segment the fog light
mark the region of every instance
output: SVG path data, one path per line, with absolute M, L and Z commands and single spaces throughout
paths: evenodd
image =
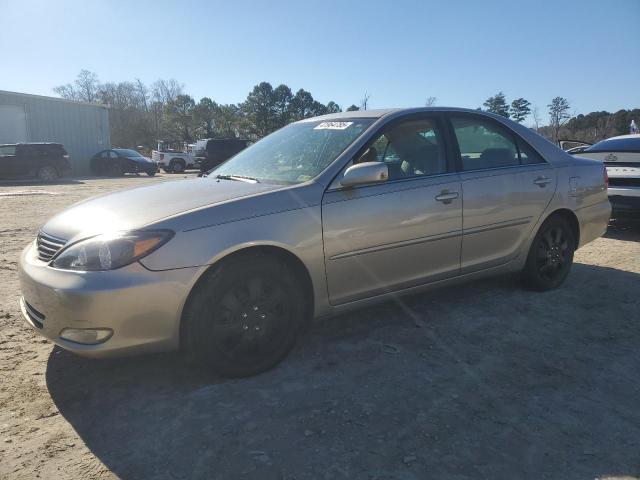
M 112 336 L 113 332 L 111 329 L 86 329 L 64 328 L 60 334 L 60 338 L 66 340 L 77 343 L 88 345 L 100 344 L 108 340 Z

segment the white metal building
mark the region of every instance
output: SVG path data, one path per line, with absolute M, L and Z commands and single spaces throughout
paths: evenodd
M 4 91 L 0 90 L 0 143 L 39 142 L 54 142 L 63 144 L 69 154 L 74 175 L 89 174 L 89 161 L 92 155 L 101 150 L 110 148 L 110 135 L 107 106 L 97 104 L 77 102 L 59 98 Z

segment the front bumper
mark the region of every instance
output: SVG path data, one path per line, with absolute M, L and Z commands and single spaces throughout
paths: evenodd
M 35 246 L 32 244 L 23 251 L 20 259 L 19 274 L 22 294 L 21 309 L 27 322 L 35 331 L 64 348 L 84 356 L 97 357 L 109 357 L 174 349 L 179 346 L 180 315 L 189 292 L 199 273 L 199 268 L 190 268 L 162 271 L 149 271 L 138 262 L 113 271 L 99 272 L 76 272 L 53 269 L 37 258 Z M 78 329 L 110 329 L 113 333 L 105 342 L 91 345 L 76 343 L 59 337 L 65 328 Z

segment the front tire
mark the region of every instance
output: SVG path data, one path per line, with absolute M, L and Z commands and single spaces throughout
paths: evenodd
M 553 216 L 543 223 L 532 243 L 523 272 L 523 279 L 526 287 L 538 291 L 544 291 L 557 288 L 564 282 L 570 271 L 576 246 L 576 240 L 572 228 L 566 220 L 559 216 Z
M 226 377 L 243 377 L 257 374 L 273 367 L 283 360 L 294 346 L 305 320 L 304 296 L 300 283 L 286 266 L 280 261 L 262 256 L 250 256 L 226 262 L 208 274 L 195 289 L 185 308 L 181 333 L 184 347 L 188 355 L 200 363 Z

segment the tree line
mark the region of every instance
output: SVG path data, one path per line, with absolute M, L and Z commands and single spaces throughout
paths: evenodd
M 628 133 L 631 120 L 640 118 L 640 109 L 620 110 L 614 113 L 603 111 L 574 115 L 570 113 L 571 107 L 569 101 L 563 97 L 554 97 L 547 106 L 549 121 L 547 125 L 541 125 L 539 110 L 524 98 L 514 99 L 509 105 L 503 92 L 500 92 L 484 101 L 483 105 L 487 111 L 510 118 L 520 124 L 529 116 L 533 117 L 532 128 L 542 135 L 555 142 L 559 140 L 574 140 L 593 143 L 609 137 Z
M 220 104 L 208 97 L 201 98 L 198 102 L 184 91 L 184 86 L 173 79 L 167 80 L 161 79 L 147 86 L 141 80 L 102 83 L 96 74 L 83 69 L 72 83 L 54 87 L 54 92 L 67 99 L 108 105 L 112 145 L 122 147 L 153 147 L 158 140 L 169 142 L 192 142 L 200 138 L 225 138 L 234 137 L 254 139 L 260 138 L 294 121 L 315 116 L 343 111 L 333 100 L 325 104 L 315 100 L 311 93 L 301 88 L 294 93 L 289 86 L 282 84 L 274 88 L 269 82 L 261 82 L 251 90 L 244 102 L 236 104 Z M 359 110 L 358 106 L 352 105 L 347 110 Z
M 158 140 L 170 142 L 192 142 L 200 138 L 226 138 L 233 137 L 258 139 L 294 121 L 315 116 L 343 111 L 334 100 L 324 104 L 314 99 L 311 93 L 301 88 L 294 93 L 289 86 L 282 84 L 274 87 L 268 82 L 262 82 L 252 88 L 244 101 L 236 104 L 220 104 L 206 96 L 197 101 L 184 92 L 184 86 L 174 79 L 160 79 L 148 86 L 139 80 L 102 83 L 95 73 L 83 69 L 74 81 L 52 89 L 61 97 L 78 101 L 102 103 L 108 105 L 112 144 L 119 147 L 153 147 Z M 505 116 L 521 124 L 531 116 L 531 128 L 555 142 L 561 139 L 581 140 L 592 143 L 611 136 L 626 133 L 632 119 L 640 120 L 640 110 L 621 110 L 615 113 L 593 112 L 586 115 L 572 115 L 569 101 L 565 97 L 555 96 L 547 106 L 549 122 L 543 126 L 539 109 L 522 96 L 509 102 L 501 91 L 486 100 L 479 109 Z M 371 95 L 366 91 L 358 106 L 352 104 L 345 111 L 367 109 Z M 435 106 L 437 97 L 428 97 L 424 105 Z

